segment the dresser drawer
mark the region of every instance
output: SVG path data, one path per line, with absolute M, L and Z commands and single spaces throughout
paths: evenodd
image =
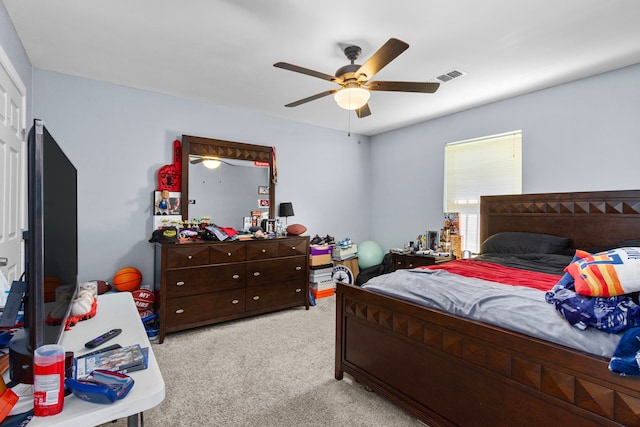
M 238 290 L 224 291 L 215 293 L 182 297 L 178 298 L 168 299 L 166 303 L 166 323 L 169 328 L 182 326 L 200 322 L 205 322 L 215 318 L 245 312 L 245 292 L 243 288 Z
M 246 264 L 246 282 L 247 286 L 256 286 L 269 283 L 280 282 L 291 280 L 306 280 L 306 267 L 307 257 L 305 256 L 287 258 L 264 261 L 250 262 Z
M 286 256 L 307 255 L 307 245 L 308 239 L 304 238 L 297 238 L 295 239 L 289 239 L 281 241 L 278 241 L 278 257 Z
M 230 262 L 238 262 L 246 260 L 246 245 L 241 243 L 234 244 L 228 244 L 210 245 L 209 260 L 211 264 L 225 263 Z
M 166 298 L 172 298 L 244 287 L 245 277 L 245 265 L 241 263 L 235 264 L 205 267 L 188 268 L 173 270 L 168 270 L 166 274 Z
M 178 247 L 178 246 L 167 249 L 167 268 L 184 267 L 203 265 L 207 265 L 209 262 L 209 246 L 199 246 L 188 246 Z
M 404 255 L 394 254 L 392 257 L 394 270 L 399 269 L 409 269 L 417 267 L 422 266 L 434 265 L 436 260 L 435 257 L 426 256 L 408 255 Z
M 303 281 L 297 280 L 272 284 L 259 287 L 248 288 L 246 291 L 246 311 L 259 310 L 263 308 L 281 305 L 294 305 L 292 304 L 304 305 L 306 288 Z
M 275 241 L 254 241 L 246 244 L 246 248 L 247 260 L 257 260 L 262 259 L 273 258 L 278 255 L 278 243 Z

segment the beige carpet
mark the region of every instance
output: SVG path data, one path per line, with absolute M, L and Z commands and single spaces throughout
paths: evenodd
M 166 398 L 160 405 L 144 413 L 144 422 L 146 427 L 167 426 L 266 426 L 271 427 L 310 426 L 425 427 L 422 423 L 374 393 L 368 392 L 360 385 L 347 376 L 341 382 L 334 379 L 335 315 L 335 297 L 319 299 L 316 306 L 307 311 L 303 308 L 296 308 L 250 318 L 168 335 L 163 344 L 154 344 L 153 348 L 166 384 Z M 104 426 L 125 426 L 127 421 L 122 419 Z

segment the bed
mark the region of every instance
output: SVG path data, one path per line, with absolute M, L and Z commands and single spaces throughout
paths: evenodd
M 336 287 L 336 337 L 335 378 L 339 380 L 346 374 L 398 405 L 430 426 L 517 426 L 564 425 L 597 426 L 640 426 L 640 377 L 616 375 L 609 371 L 607 357 L 502 327 L 467 318 L 353 285 L 338 283 Z M 640 238 L 640 190 L 619 191 L 487 196 L 481 199 L 481 241 L 502 232 L 527 232 L 569 237 L 575 249 L 614 246 L 623 240 Z

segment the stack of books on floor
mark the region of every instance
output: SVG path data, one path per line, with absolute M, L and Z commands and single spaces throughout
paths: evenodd
M 333 245 L 311 245 L 310 250 L 310 275 L 309 279 L 311 291 L 315 299 L 332 296 L 335 291 L 335 283 L 332 278 L 333 265 L 332 258 Z

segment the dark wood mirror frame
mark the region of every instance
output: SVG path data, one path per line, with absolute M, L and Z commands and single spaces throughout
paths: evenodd
M 182 135 L 182 170 L 181 185 L 182 189 L 181 196 L 182 216 L 184 220 L 189 219 L 189 156 L 194 155 L 218 157 L 224 159 L 246 160 L 253 161 L 264 162 L 269 164 L 269 218 L 275 218 L 275 186 L 273 183 L 274 169 L 273 158 L 273 151 L 272 147 L 215 139 L 186 135 Z

